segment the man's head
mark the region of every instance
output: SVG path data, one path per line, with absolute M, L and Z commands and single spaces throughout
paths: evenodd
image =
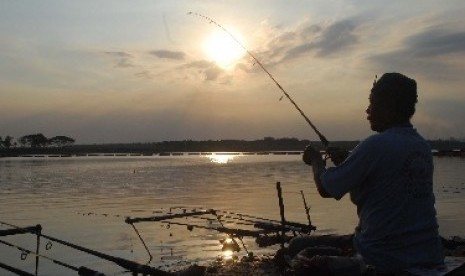
M 409 122 L 415 111 L 415 105 L 417 101 L 417 88 L 416 81 L 399 73 L 385 73 L 379 80 L 374 83 L 370 96 L 370 105 L 366 111 L 368 115 L 367 119 L 370 121 L 371 127 L 373 131 L 381 132 L 397 124 Z

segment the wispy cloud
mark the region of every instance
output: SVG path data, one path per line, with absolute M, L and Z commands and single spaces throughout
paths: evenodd
M 120 51 L 108 51 L 104 53 L 114 58 L 116 61 L 115 67 L 125 68 L 130 67 L 134 67 L 134 65 L 133 61 L 134 57 L 130 54 L 126 52 Z
M 189 68 L 196 68 L 203 69 L 208 68 L 214 66 L 215 66 L 214 63 L 206 61 L 207 60 L 196 60 L 198 61 L 194 61 L 186 64 L 182 67 Z
M 215 63 L 204 60 L 198 60 L 186 64 L 181 67 L 184 69 L 195 69 L 195 72 L 199 73 L 203 76 L 205 81 L 214 81 L 218 79 L 223 73 L 223 70 L 215 64 Z
M 350 20 L 342 20 L 335 23 L 324 28 L 322 26 L 312 25 L 304 29 L 300 36 L 304 38 L 302 42 L 287 51 L 286 59 L 294 59 L 311 51 L 315 51 L 316 55 L 322 57 L 331 55 L 340 52 L 342 52 L 347 48 L 353 45 L 358 41 L 357 37 L 354 33 L 356 26 L 354 22 Z M 315 37 L 309 41 L 306 40 L 310 34 Z
M 359 40 L 358 36 L 356 32 L 358 25 L 357 21 L 352 19 L 345 19 L 329 24 L 317 24 L 309 22 L 299 25 L 290 30 L 283 31 L 279 29 L 273 30 L 273 33 L 279 33 L 267 42 L 263 50 L 258 52 L 258 56 L 266 60 L 267 65 L 271 65 L 286 61 L 293 60 L 308 55 L 319 57 L 326 57 L 342 53 L 351 47 L 357 44 Z
M 321 38 L 317 41 L 315 43 L 317 50 L 319 56 L 325 56 L 330 55 L 337 52 L 343 52 L 347 48 L 353 45 L 358 41 L 357 37 L 354 33 L 356 26 L 354 21 L 348 20 L 344 20 L 335 23 L 331 25 L 327 28 L 323 30 Z
M 454 55 L 465 53 L 465 32 L 456 32 L 439 28 L 431 28 L 408 37 L 401 41 L 401 47 L 396 50 L 373 55 L 368 59 L 376 66 L 382 68 L 388 68 L 392 70 L 400 68 L 413 71 L 424 74 L 431 77 L 447 79 L 450 74 L 460 69 L 459 67 L 464 65 L 461 59 L 455 59 L 455 62 L 449 62 L 450 58 L 446 58 L 449 56 L 453 59 Z
M 168 59 L 180 60 L 184 60 L 186 56 L 185 53 L 179 51 L 161 50 L 154 50 L 156 51 L 152 51 L 149 53 L 159 58 Z
M 422 57 L 432 57 L 450 54 L 461 53 L 465 52 L 465 32 L 452 32 L 447 30 L 439 29 L 433 29 L 420 33 L 409 38 L 405 41 L 407 49 L 413 52 L 415 56 Z

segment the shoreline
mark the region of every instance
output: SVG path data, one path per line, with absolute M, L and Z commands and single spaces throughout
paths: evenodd
M 302 155 L 304 151 L 298 151 L 292 150 L 288 151 L 284 150 L 276 151 L 259 151 L 231 152 L 217 152 L 213 151 L 205 152 L 181 152 L 177 151 L 159 152 L 154 151 L 146 152 L 82 152 L 70 153 L 67 151 L 60 152 L 56 151 L 51 151 L 41 150 L 39 151 L 32 151 L 9 153 L 8 152 L 0 153 L 0 158 L 57 158 L 80 157 L 139 157 L 162 156 L 200 156 L 223 155 Z M 465 158 L 465 149 L 439 150 L 432 149 L 432 155 L 438 157 L 456 157 Z

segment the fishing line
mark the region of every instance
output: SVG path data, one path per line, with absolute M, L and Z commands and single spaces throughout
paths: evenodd
M 318 136 L 325 148 L 329 147 L 329 142 L 326 138 L 316 127 L 306 115 L 292 98 L 266 68 L 259 59 L 254 56 L 235 36 L 220 24 L 211 18 L 207 16 L 198 13 L 192 12 L 188 12 L 187 15 L 192 15 L 197 16 L 206 20 L 211 24 L 214 24 L 228 34 L 240 47 L 244 49 L 247 53 L 260 67 L 270 78 L 275 84 L 283 93 L 286 98 L 290 101 L 300 114 L 310 126 Z

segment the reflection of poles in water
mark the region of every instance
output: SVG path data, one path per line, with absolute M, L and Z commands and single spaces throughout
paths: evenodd
M 318 136 L 320 140 L 323 144 L 326 149 L 329 145 L 329 141 L 325 137 L 316 127 L 305 114 L 300 108 L 297 104 L 278 82 L 273 76 L 265 67 L 246 47 L 231 33 L 221 25 L 215 21 L 211 18 L 198 13 L 188 12 L 187 15 L 194 15 L 202 18 L 206 20 L 220 28 L 228 34 L 238 45 L 244 49 L 247 53 L 260 67 L 270 78 L 275 84 L 283 93 L 286 97 L 293 105 L 300 114 L 310 126 Z

